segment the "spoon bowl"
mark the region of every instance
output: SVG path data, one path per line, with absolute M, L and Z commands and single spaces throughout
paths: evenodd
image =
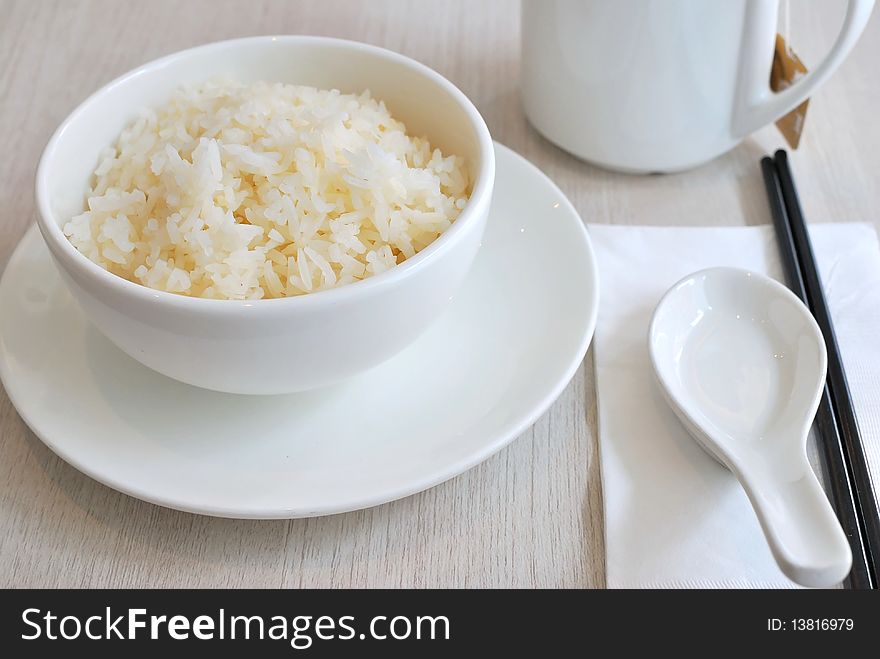
M 808 461 L 806 451 L 807 436 L 824 388 L 827 364 L 825 344 L 817 323 L 802 302 L 784 286 L 761 274 L 733 268 L 714 268 L 691 274 L 673 286 L 657 305 L 649 331 L 649 349 L 655 374 L 672 409 L 698 442 L 737 477 L 748 495 L 777 563 L 787 576 L 801 585 L 825 587 L 839 583 L 849 572 L 852 560 L 849 544 Z

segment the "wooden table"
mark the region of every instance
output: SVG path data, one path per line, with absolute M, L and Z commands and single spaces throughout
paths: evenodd
M 0 586 L 135 587 L 601 587 L 604 583 L 602 495 L 598 469 L 592 359 L 590 354 L 564 393 L 543 417 L 509 447 L 471 471 L 426 492 L 373 509 L 325 518 L 284 521 L 234 521 L 185 514 L 141 502 L 96 483 L 56 457 L 23 425 L 4 392 L 0 392 Z M 0 124 L 6 129 L 0 165 L 0 268 L 34 218 L 32 184 L 39 153 L 53 130 L 75 105 L 104 83 L 143 62 L 189 46 L 239 36 L 279 33 L 332 35 L 381 45 L 418 59 L 445 75 L 470 96 L 484 115 L 495 138 L 537 163 L 569 196 L 586 222 L 670 225 L 737 225 L 769 222 L 757 158 L 783 143 L 773 127 L 766 128 L 729 154 L 695 171 L 669 176 L 634 177 L 606 172 L 584 164 L 544 141 L 527 123 L 519 104 L 519 6 L 514 1 L 382 1 L 94 1 L 0 0 Z M 880 17 L 875 15 L 851 57 L 811 103 L 804 142 L 792 157 L 806 214 L 814 221 L 876 220 L 880 203 Z M 844 3 L 813 0 L 794 4 L 790 39 L 807 63 L 818 61 L 836 34 Z

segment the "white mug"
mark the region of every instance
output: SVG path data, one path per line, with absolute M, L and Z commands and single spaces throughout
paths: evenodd
M 525 111 L 537 130 L 557 145 L 583 159 L 606 168 L 637 173 L 677 171 L 693 167 L 726 152 L 752 132 L 786 114 L 814 92 L 844 60 L 864 28 L 875 0 L 849 0 L 841 32 L 825 59 L 787 89 L 775 94 L 768 88 L 778 17 L 778 0 L 522 0 L 522 92 Z

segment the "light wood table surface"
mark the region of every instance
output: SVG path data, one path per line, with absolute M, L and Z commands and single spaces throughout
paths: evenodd
M 59 459 L 25 427 L 2 390 L 0 394 L 0 587 L 600 587 L 604 585 L 602 494 L 598 468 L 592 357 L 590 353 L 569 386 L 547 413 L 515 442 L 477 468 L 426 492 L 369 510 L 317 519 L 263 522 L 215 519 L 177 512 L 141 502 L 96 483 Z M 729 154 L 695 171 L 669 176 L 636 177 L 605 172 L 576 160 L 543 140 L 528 126 L 519 102 L 519 4 L 509 0 L 423 1 L 122 1 L 0 0 L 0 124 L 4 129 L 0 181 L 0 268 L 34 218 L 33 177 L 40 151 L 58 123 L 93 90 L 139 64 L 185 47 L 238 36 L 290 33 L 329 35 L 379 44 L 422 61 L 455 82 L 480 108 L 495 138 L 535 162 L 568 194 L 586 222 L 667 225 L 743 225 L 769 222 L 758 158 L 783 144 L 773 127 L 766 128 Z M 813 221 L 876 220 L 880 211 L 880 18 L 876 14 L 849 60 L 811 102 L 804 141 L 792 158 L 807 217 Z M 808 64 L 818 62 L 836 34 L 844 9 L 841 1 L 812 0 L 792 3 L 791 41 Z

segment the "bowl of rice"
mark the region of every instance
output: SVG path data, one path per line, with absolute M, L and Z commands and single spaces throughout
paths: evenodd
M 461 91 L 433 70 L 399 54 L 369 45 L 324 37 L 282 36 L 239 39 L 193 48 L 141 66 L 94 93 L 63 122 L 47 144 L 36 173 L 39 228 L 70 292 L 97 329 L 132 358 L 165 375 L 192 385 L 230 393 L 263 394 L 292 393 L 337 383 L 383 362 L 409 345 L 440 315 L 463 283 L 480 245 L 491 201 L 495 164 L 491 138 L 481 115 Z

